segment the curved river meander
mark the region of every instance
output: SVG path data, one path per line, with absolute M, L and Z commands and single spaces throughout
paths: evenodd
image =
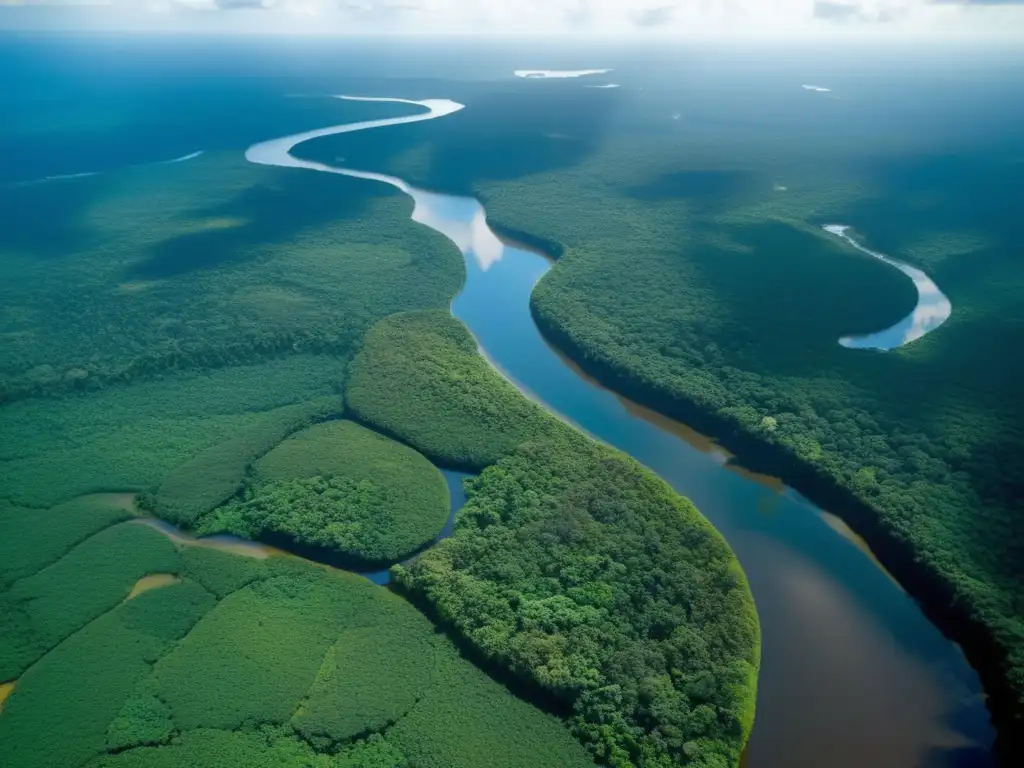
M 394 99 L 368 99 L 406 103 L 427 109 L 411 116 L 346 124 L 253 145 L 245 155 L 251 162 L 352 176 L 390 184 L 414 198 L 413 219 L 449 237 L 466 257 L 467 281 L 450 309 L 476 336 L 483 354 L 522 391 L 574 425 L 635 457 L 692 500 L 728 540 L 749 576 L 763 628 L 763 661 L 759 687 L 757 721 L 748 752 L 749 768 L 886 768 L 986 766 L 993 736 L 977 678 L 956 646 L 946 640 L 837 519 L 819 510 L 774 479 L 747 473 L 728 464 L 726 454 L 701 435 L 617 396 L 580 373 L 545 342 L 530 316 L 529 301 L 533 287 L 552 264 L 542 255 L 503 243 L 488 227 L 483 207 L 476 199 L 425 192 L 391 176 L 330 166 L 294 157 L 290 151 L 300 143 L 325 136 L 435 118 L 458 111 L 463 106 L 446 100 L 416 102 Z
M 921 270 L 863 246 L 848 233 L 850 226 L 833 224 L 823 226 L 824 230 L 841 238 L 858 250 L 894 267 L 910 278 L 918 294 L 917 304 L 909 314 L 888 328 L 869 334 L 842 337 L 838 342 L 847 348 L 887 350 L 901 346 L 915 340 L 936 329 L 948 319 L 952 311 L 952 304 L 929 276 Z

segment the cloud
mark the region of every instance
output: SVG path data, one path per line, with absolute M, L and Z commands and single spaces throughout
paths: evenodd
M 216 0 L 216 7 L 223 10 L 240 9 L 268 9 L 272 8 L 274 4 L 274 0 Z
M 814 5 L 814 17 L 819 19 L 830 20 L 846 20 L 859 17 L 860 9 L 857 4 L 851 4 L 818 0 Z
M 31 6 L 57 26 L 73 26 L 90 17 L 123 23 L 127 28 L 199 29 L 271 32 L 284 31 L 318 32 L 345 31 L 426 33 L 433 32 L 560 33 L 564 32 L 710 35 L 739 33 L 797 35 L 848 34 L 877 28 L 907 33 L 993 31 L 1024 36 L 1024 0 L 0 0 L 0 28 L 13 12 L 11 5 Z M 92 8 L 70 11 L 70 6 L 107 5 L 107 9 Z
M 677 6 L 673 4 L 647 8 L 634 12 L 633 17 L 634 23 L 641 27 L 658 27 L 663 26 L 671 22 L 672 18 L 676 11 Z

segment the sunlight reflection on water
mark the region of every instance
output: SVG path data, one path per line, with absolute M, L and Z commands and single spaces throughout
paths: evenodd
M 898 269 L 911 279 L 918 293 L 918 302 L 913 311 L 892 326 L 874 333 L 841 337 L 839 342 L 843 347 L 863 349 L 890 350 L 911 342 L 938 328 L 950 317 L 952 308 L 949 300 L 927 274 L 916 268 L 864 247 L 846 232 L 851 228 L 846 225 L 824 225 L 824 230 L 843 239 L 857 249 Z

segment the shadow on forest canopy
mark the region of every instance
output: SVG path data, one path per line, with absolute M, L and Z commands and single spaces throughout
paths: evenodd
M 743 170 L 691 170 L 666 173 L 643 185 L 630 187 L 625 190 L 626 194 L 640 201 L 655 202 L 673 199 L 684 200 L 699 211 L 716 211 L 739 199 L 771 188 L 758 172 Z
M 192 232 L 160 242 L 151 249 L 145 259 L 129 268 L 129 277 L 136 279 L 159 279 L 201 270 L 238 264 L 251 260 L 264 246 L 292 242 L 300 232 L 314 229 L 340 219 L 354 220 L 366 214 L 372 199 L 396 193 L 380 185 L 368 185 L 364 181 L 288 169 L 280 172 L 272 184 L 259 184 L 246 189 L 229 202 L 207 209 L 190 212 L 188 218 L 235 219 L 244 222 L 237 226 Z
M 621 102 L 614 92 L 580 88 L 578 84 L 529 83 L 487 84 L 484 92 L 479 84 L 446 83 L 445 97 L 464 103 L 467 108 L 443 119 L 328 137 L 297 148 L 295 155 L 308 159 L 355 169 L 404 173 L 394 167 L 393 160 L 420 147 L 427 147 L 428 159 L 424 166 L 404 179 L 415 185 L 452 194 L 472 195 L 480 182 L 508 180 L 577 166 L 602 146 Z
M 84 177 L 45 181 L 31 185 L 15 186 L 0 189 L 0 251 L 11 251 L 25 253 L 41 259 L 53 259 L 71 255 L 93 247 L 100 242 L 99 234 L 85 223 L 85 212 L 104 195 L 106 184 L 98 177 Z

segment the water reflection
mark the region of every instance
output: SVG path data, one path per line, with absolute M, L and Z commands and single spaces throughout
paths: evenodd
M 918 301 L 913 311 L 891 327 L 871 334 L 841 337 L 839 343 L 847 348 L 889 350 L 906 344 L 919 338 L 941 326 L 951 314 L 951 303 L 927 274 L 916 268 L 864 247 L 848 234 L 849 225 L 825 225 L 822 229 L 843 239 L 857 249 L 898 269 L 911 279 L 918 293 Z
M 452 304 L 452 312 L 473 332 L 484 355 L 525 393 L 570 423 L 635 457 L 691 499 L 729 541 L 750 579 L 762 624 L 763 652 L 756 725 L 747 753 L 750 768 L 864 768 L 946 767 L 945 756 L 971 754 L 987 767 L 993 737 L 977 678 L 960 653 L 853 540 L 838 534 L 812 505 L 760 477 L 737 472 L 715 445 L 692 437 L 582 376 L 544 341 L 528 310 L 532 288 L 551 266 L 549 260 L 529 250 L 504 245 L 487 229 L 484 210 L 476 200 L 419 191 L 398 178 L 298 160 L 288 152 L 307 138 L 438 117 L 462 107 L 451 102 L 411 102 L 432 110 L 415 116 L 337 126 L 259 144 L 246 153 L 250 160 L 380 181 L 404 191 L 416 201 L 415 219 L 451 238 L 466 258 L 467 282 Z M 756 514 L 768 501 L 772 515 Z
M 432 193 L 410 187 L 405 191 L 413 197 L 415 204 L 412 218 L 449 238 L 459 249 L 464 256 L 471 255 L 475 258 L 480 268 L 485 271 L 502 258 L 504 251 L 504 245 L 487 224 L 484 208 L 476 199 Z
M 390 101 L 424 107 L 429 111 L 408 116 L 343 124 L 263 142 L 250 147 L 245 154 L 248 161 L 260 164 L 307 169 L 381 182 L 394 187 L 411 196 L 414 201 L 413 219 L 448 237 L 464 255 L 472 253 L 484 271 L 503 256 L 504 246 L 487 224 L 483 206 L 473 198 L 444 195 L 413 188 L 397 177 L 331 166 L 294 157 L 290 151 L 297 145 L 314 139 L 350 132 L 433 119 L 451 114 L 465 108 L 462 104 L 448 100 L 430 100 L 418 101 L 344 96 L 339 99 L 358 101 Z
M 720 445 L 713 439 L 676 420 L 670 418 L 646 406 L 637 403 L 605 387 L 545 339 L 545 343 L 564 365 L 568 367 L 591 387 L 605 390 L 619 401 L 624 409 L 634 417 L 645 421 L 662 431 L 673 434 L 693 448 L 707 455 L 720 466 L 762 486 L 774 494 L 783 494 L 788 489 L 779 478 L 750 470 L 737 463 L 734 455 Z M 767 512 L 773 508 L 775 504 L 770 504 L 760 509 Z
M 749 745 L 750 768 L 861 768 L 868 763 L 880 768 L 937 767 L 936 756 L 952 749 L 976 748 L 985 756 L 994 738 L 976 676 L 957 649 L 923 616 L 918 607 L 862 549 L 855 538 L 838 535 L 818 509 L 789 488 L 780 493 L 778 481 L 736 470 L 722 449 L 696 433 L 612 393 L 567 364 L 546 343 L 533 322 L 528 306 L 531 289 L 550 267 L 548 261 L 528 251 L 508 247 L 503 257 L 484 272 L 473 258 L 467 258 L 467 283 L 451 309 L 471 330 L 489 359 L 527 394 L 597 438 L 631 454 L 689 497 L 729 541 L 748 574 L 762 624 L 763 652 L 756 725 Z

